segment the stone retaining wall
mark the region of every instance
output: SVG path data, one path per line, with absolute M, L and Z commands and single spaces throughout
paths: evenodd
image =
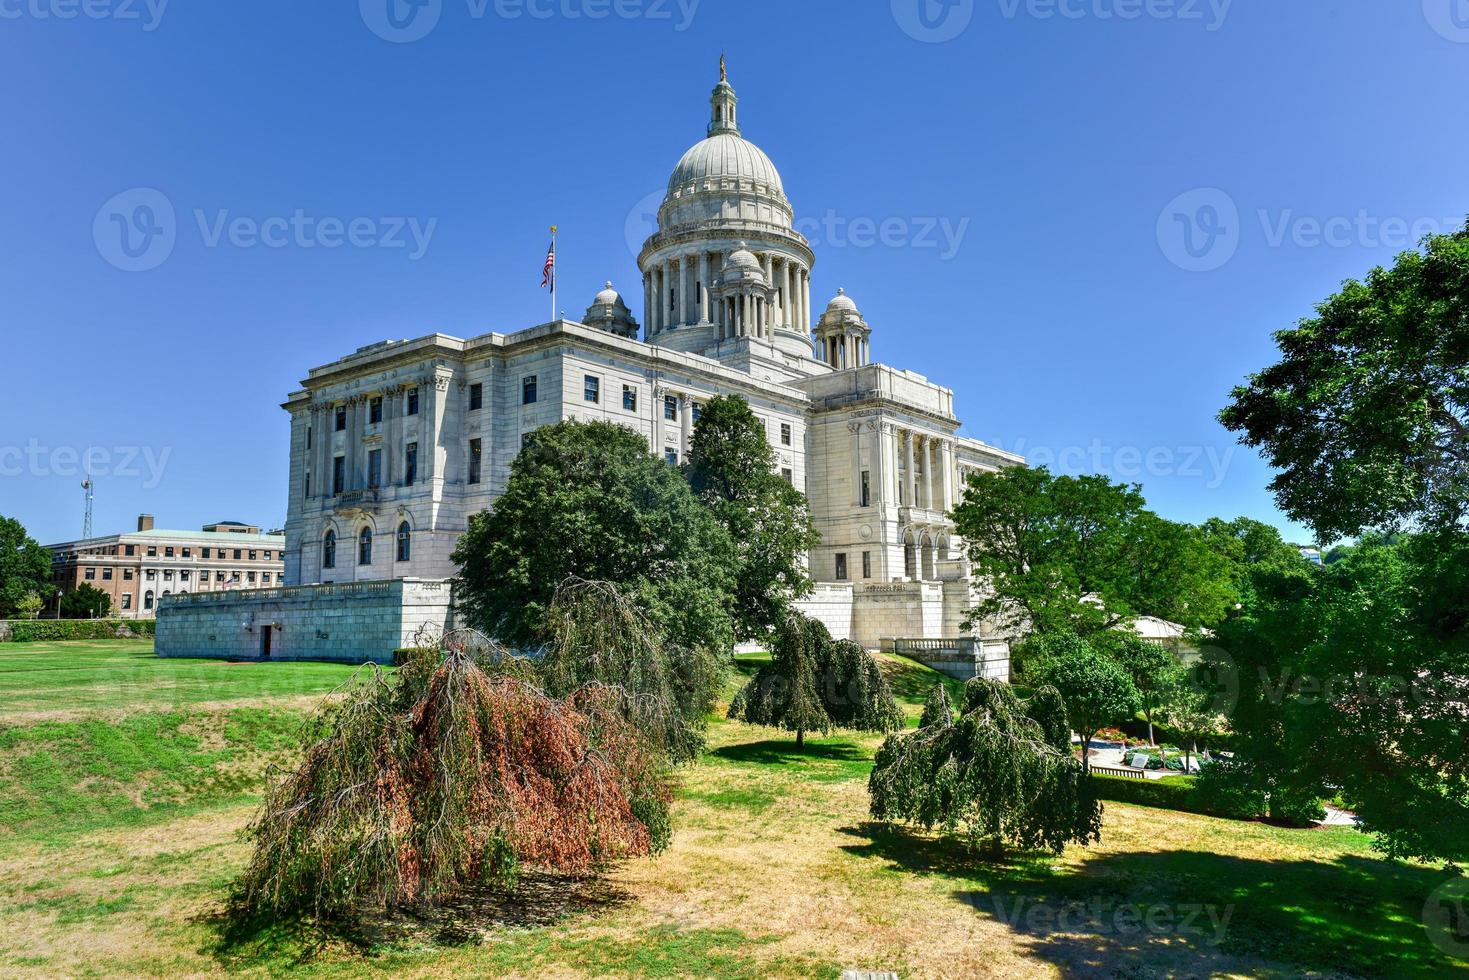
M 964 682 L 978 676 L 1009 683 L 1010 657 L 1008 642 L 993 638 L 966 638 L 940 639 L 924 639 L 884 638 L 881 644 L 881 650 L 907 657 Z
M 397 580 L 176 595 L 165 598 L 158 609 L 156 649 L 159 656 L 257 660 L 268 659 L 391 663 L 394 650 L 411 645 L 421 628 L 439 634 L 453 627 L 452 588 L 449 581 Z

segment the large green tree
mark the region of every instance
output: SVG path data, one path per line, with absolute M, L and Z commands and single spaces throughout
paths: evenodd
M 35 593 L 44 599 L 54 594 L 51 578 L 51 553 L 28 535 L 25 528 L 14 518 L 0 517 L 0 619 L 12 617 L 19 611 L 21 601 L 30 593 Z
M 996 850 L 1004 846 L 1060 852 L 1068 842 L 1086 844 L 1100 837 L 1101 808 L 1069 746 L 1069 731 L 1061 699 L 1053 689 L 1042 687 L 1028 703 L 1021 701 L 1009 685 L 980 678 L 968 682 L 959 718 L 951 721 L 946 710 L 916 732 L 889 736 L 879 749 L 869 781 L 870 811 L 876 819 L 909 821 L 925 829 L 956 833 Z
M 109 615 L 112 609 L 112 599 L 107 593 L 87 583 L 83 583 L 74 590 L 63 595 L 60 602 L 60 613 L 63 618 L 72 619 L 88 619 L 103 618 Z
M 902 729 L 906 720 L 875 660 L 854 642 L 834 640 L 823 623 L 792 611 L 775 632 L 770 659 L 732 700 L 727 717 L 795 732 L 797 747 L 802 746 L 806 731 L 830 732 L 834 728 L 883 733 Z
M 1214 656 L 1228 659 L 1239 692 L 1228 713 L 1242 776 L 1271 798 L 1271 812 L 1338 792 L 1387 854 L 1463 863 L 1469 860 L 1469 757 L 1465 750 L 1469 677 L 1469 541 L 1461 534 L 1442 532 L 1390 542 L 1371 536 L 1326 569 L 1260 569 L 1247 607 L 1220 627 Z
M 1317 307 L 1315 316 L 1275 335 L 1282 359 L 1236 388 L 1220 420 L 1247 445 L 1256 447 L 1279 472 L 1270 485 L 1283 512 L 1312 527 L 1323 541 L 1353 535 L 1365 528 L 1385 529 L 1405 525 L 1445 528 L 1461 527 L 1469 508 L 1469 230 L 1428 238 L 1422 250 L 1403 253 L 1391 269 L 1375 268 L 1363 282 L 1352 280 Z
M 1081 739 L 1083 768 L 1090 772 L 1089 745 L 1100 729 L 1129 720 L 1138 709 L 1141 699 L 1132 679 L 1110 654 L 1099 650 L 1082 638 L 1069 634 L 1052 634 L 1036 638 L 1032 662 L 1027 668 L 1027 677 L 1038 685 L 1055 687 L 1063 700 L 1071 727 Z
M 1122 633 L 1111 647 L 1112 656 L 1128 675 L 1138 693 L 1140 706 L 1148 729 L 1149 744 L 1155 744 L 1154 719 L 1163 705 L 1169 703 L 1172 690 L 1187 684 L 1187 672 L 1182 663 L 1174 653 L 1161 644 L 1130 634 Z
M 765 638 L 787 615 L 792 601 L 809 594 L 813 586 L 802 562 L 807 552 L 819 542 L 805 496 L 774 471 L 777 463 L 765 426 L 742 397 L 720 396 L 705 404 L 693 430 L 686 474 L 695 493 L 724 528 L 735 547 L 734 612 L 737 634 L 742 639 Z
M 1221 618 L 1234 599 L 1225 565 L 1196 528 L 1167 521 L 1148 511 L 1137 486 L 1116 484 L 1100 476 L 1055 476 L 1045 468 L 1016 467 L 971 476 L 953 520 L 965 542 L 981 592 L 968 625 L 986 622 L 1013 638 L 1028 632 L 1094 635 L 1140 615 L 1152 615 L 1193 626 L 1208 625 Z
M 506 490 L 490 510 L 473 516 L 452 557 L 462 568 L 456 602 L 470 623 L 510 644 L 525 647 L 543 644 L 549 637 L 547 614 L 557 589 L 568 577 L 613 583 L 649 617 L 669 643 L 689 648 L 700 647 L 723 654 L 732 646 L 731 594 L 733 583 L 733 550 L 726 532 L 694 496 L 680 472 L 650 454 L 645 439 L 628 428 L 610 423 L 566 421 L 537 430 L 533 441 L 514 459 Z

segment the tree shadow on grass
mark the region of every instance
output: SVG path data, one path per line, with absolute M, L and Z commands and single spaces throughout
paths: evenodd
M 849 741 L 807 742 L 798 749 L 793 738 L 789 740 L 767 740 L 758 742 L 732 744 L 714 750 L 709 754 L 728 761 L 746 764 L 777 765 L 815 761 L 823 761 L 841 763 L 871 763 L 872 756 L 859 746 Z
M 203 951 L 225 967 L 286 967 L 304 964 L 333 953 L 368 957 L 400 947 L 428 945 L 450 947 L 479 944 L 496 931 L 548 927 L 574 916 L 607 912 L 631 901 L 631 895 L 596 876 L 571 876 L 527 870 L 511 892 L 482 888 L 440 905 L 386 911 L 379 909 L 327 920 L 298 915 L 250 916 L 228 909 L 199 917 L 213 931 L 214 939 Z
M 1077 869 L 1057 866 L 1048 855 L 1009 855 L 992 861 L 958 841 L 907 832 L 884 824 L 864 824 L 841 831 L 863 842 L 844 846 L 850 854 L 881 858 L 908 872 L 953 879 L 953 897 L 983 917 L 1004 924 L 1033 955 L 1054 965 L 1062 977 L 1207 976 L 1224 971 L 1266 977 L 1300 976 L 1306 970 L 1337 976 L 1445 977 L 1466 975 L 1469 962 L 1452 960 L 1431 942 L 1422 924 L 1425 899 L 1451 876 L 1427 867 L 1351 855 L 1329 861 L 1252 859 L 1201 851 L 1152 851 L 1094 857 Z

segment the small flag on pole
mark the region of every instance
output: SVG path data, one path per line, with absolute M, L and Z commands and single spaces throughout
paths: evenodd
M 553 225 L 552 230 L 553 237 L 544 262 L 543 271 L 543 280 L 540 288 L 554 287 L 556 256 L 555 229 Z

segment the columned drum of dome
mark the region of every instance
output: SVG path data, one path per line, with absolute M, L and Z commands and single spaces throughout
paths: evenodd
M 811 323 L 806 292 L 814 257 L 808 241 L 794 229 L 794 215 L 778 171 L 764 151 L 743 137 L 738 121 L 738 99 L 732 86 L 722 77 L 711 95 L 711 114 L 705 138 L 687 150 L 673 170 L 658 215 L 658 231 L 645 242 L 637 262 L 644 278 L 646 338 L 650 343 L 689 352 L 713 354 L 731 341 L 759 341 L 783 355 L 812 358 Z

